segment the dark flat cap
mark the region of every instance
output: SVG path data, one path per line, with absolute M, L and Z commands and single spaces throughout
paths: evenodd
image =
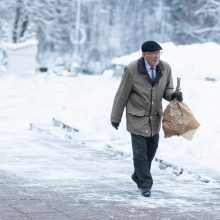
M 162 50 L 162 48 L 157 42 L 153 41 L 147 41 L 143 43 L 141 47 L 142 52 L 153 51 L 157 51 Z

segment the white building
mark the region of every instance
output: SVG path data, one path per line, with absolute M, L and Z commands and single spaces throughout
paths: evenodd
M 7 72 L 10 73 L 31 73 L 35 72 L 36 68 L 37 42 L 37 40 L 29 40 L 29 41 L 13 44 L 15 43 L 6 43 L 0 46 L 6 50 L 7 58 Z

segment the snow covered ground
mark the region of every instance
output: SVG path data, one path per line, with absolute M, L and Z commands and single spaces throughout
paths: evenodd
M 9 75 L 3 74 L 0 77 L 1 86 L 0 89 L 0 133 L 1 152 L 8 156 L 12 155 L 15 160 L 15 163 L 0 162 L 1 169 L 6 171 L 19 173 L 23 169 L 27 169 L 28 166 L 36 166 L 33 161 L 18 165 L 14 156 L 44 155 L 42 159 L 47 164 L 47 159 L 43 159 L 61 152 L 45 148 L 41 146 L 41 141 L 37 142 L 36 134 L 37 130 L 30 130 L 30 123 L 44 129 L 54 136 L 54 141 L 59 140 L 67 140 L 76 145 L 80 143 L 100 151 L 106 151 L 106 148 L 109 144 L 122 151 L 131 155 L 130 136 L 125 129 L 125 116 L 117 132 L 110 124 L 110 116 L 113 99 L 120 82 L 120 78 L 114 78 L 112 70 L 108 70 L 102 75 L 97 76 L 81 75 L 74 77 L 62 77 L 54 75 L 38 74 L 23 75 L 14 73 Z M 220 46 L 213 43 L 207 43 L 202 45 L 176 46 L 171 43 L 162 44 L 164 51 L 161 58 L 170 63 L 173 71 L 174 83 L 177 76 L 181 77 L 181 84 L 184 100 L 191 109 L 201 125 L 197 131 L 192 141 L 190 142 L 181 137 L 163 138 L 163 131 L 161 130 L 161 138 L 158 151 L 156 156 L 183 168 L 214 179 L 220 177 L 220 151 L 219 146 L 220 124 L 218 95 L 220 92 L 220 65 L 218 64 L 220 59 Z M 52 118 L 58 119 L 73 127 L 79 129 L 79 131 L 71 135 L 71 139 L 58 129 L 53 126 Z M 128 56 L 115 59 L 113 63 L 124 64 L 140 56 L 140 51 Z M 53 177 L 61 178 L 63 174 L 68 176 L 68 172 L 64 173 L 57 168 L 54 163 Z M 38 174 L 29 172 L 28 178 L 36 177 Z M 208 81 L 204 79 L 208 77 L 218 81 Z M 164 101 L 163 105 L 164 109 L 168 103 Z M 62 148 L 62 141 L 58 142 Z M 53 144 L 48 141 L 48 145 Z

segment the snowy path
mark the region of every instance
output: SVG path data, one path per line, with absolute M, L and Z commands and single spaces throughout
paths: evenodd
M 112 95 L 105 95 L 112 90 L 112 85 L 100 79 L 82 77 L 82 79 L 69 79 L 44 76 L 23 77 L 15 76 L 5 76 L 1 78 L 2 82 L 0 90 L 0 182 L 0 219 L 43 219 L 47 220 L 84 219 L 122 219 L 173 220 L 184 219 L 215 220 L 220 219 L 220 185 L 211 183 L 206 184 L 188 175 L 175 176 L 170 170 L 159 170 L 157 163 L 153 164 L 154 185 L 151 198 L 143 198 L 130 178 L 133 168 L 131 157 L 125 158 L 116 157 L 110 153 L 105 152 L 101 146 L 102 142 L 106 144 L 109 137 L 105 139 L 105 135 L 113 132 L 107 117 Z M 78 141 L 63 140 L 59 138 L 28 129 L 29 123 L 34 119 L 40 123 L 48 123 L 64 107 L 74 99 L 74 110 L 69 111 L 68 118 L 73 118 L 80 130 Z M 173 147 L 165 146 L 163 152 L 161 143 L 160 154 L 172 152 Z M 79 98 L 77 94 L 79 86 L 84 93 Z M 93 141 L 83 145 L 79 140 L 85 141 L 84 138 Z M 102 94 L 96 89 L 102 85 Z M 94 97 L 98 97 L 97 101 L 94 106 Z M 97 104 L 101 109 L 97 113 Z M 89 105 L 89 111 L 84 107 Z M 95 147 L 96 140 L 99 147 Z
M 177 177 L 171 173 L 159 170 L 155 163 L 153 167 L 154 185 L 151 198 L 145 198 L 141 197 L 139 192 L 130 178 L 132 171 L 132 163 L 131 158 L 123 159 L 117 158 L 103 151 L 99 151 L 84 145 L 75 145 L 74 143 L 63 141 L 47 135 L 43 135 L 33 131 L 25 130 L 14 138 L 12 133 L 9 140 L 9 134 L 7 134 L 7 140 L 1 135 L 0 162 L 0 171 L 3 171 L 13 179 L 17 180 L 17 184 L 12 184 L 15 189 L 25 188 L 26 195 L 34 197 L 43 196 L 44 200 L 46 195 L 56 193 L 60 201 L 51 205 L 50 200 L 47 201 L 51 207 L 56 207 L 60 204 L 67 216 L 72 217 L 71 211 L 83 209 L 81 206 L 87 206 L 88 210 L 84 210 L 85 217 L 89 209 L 92 214 L 97 215 L 97 218 L 104 215 L 106 220 L 111 218 L 122 219 L 138 217 L 145 219 L 150 216 L 153 220 L 162 218 L 167 219 L 219 219 L 220 215 L 220 190 L 218 185 L 206 184 L 192 179 L 188 176 Z M 43 191 L 47 193 L 44 195 L 38 194 Z M 69 201 L 64 205 L 66 200 Z

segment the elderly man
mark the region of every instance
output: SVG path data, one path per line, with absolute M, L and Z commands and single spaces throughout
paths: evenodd
M 127 129 L 131 134 L 133 156 L 134 172 L 131 177 L 141 191 L 141 196 L 150 197 L 153 180 L 151 173 L 151 163 L 155 155 L 158 146 L 159 138 L 159 133 L 161 125 L 161 120 L 163 112 L 162 109 L 162 97 L 168 101 L 176 98 L 178 101 L 182 101 L 182 93 L 174 92 L 171 68 L 168 63 L 160 60 L 160 57 L 162 48 L 156 41 L 146 41 L 141 45 L 142 57 L 132 62 L 125 67 L 124 73 L 113 103 L 111 118 L 111 122 L 112 126 L 118 129 L 125 106 L 126 108 L 126 117 Z

